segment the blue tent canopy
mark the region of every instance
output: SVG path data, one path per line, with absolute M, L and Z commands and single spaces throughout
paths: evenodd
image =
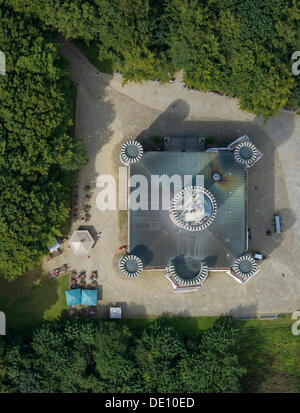
M 97 290 L 82 290 L 81 304 L 83 305 L 92 306 L 97 306 Z
M 81 304 L 82 295 L 81 290 L 82 289 L 72 289 L 70 290 L 66 290 L 65 293 L 67 305 L 69 306 Z

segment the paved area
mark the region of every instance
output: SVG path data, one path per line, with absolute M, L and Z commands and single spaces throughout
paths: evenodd
M 99 73 L 81 54 L 73 45 L 66 44 L 61 52 L 70 63 L 71 76 L 78 86 L 76 133 L 82 136 L 90 160 L 80 173 L 80 200 L 84 195 L 83 187 L 87 184 L 91 185 L 91 219 L 89 224 L 102 233 L 91 252 L 91 257 L 76 258 L 67 246 L 63 255 L 45 264 L 47 270 L 67 261 L 73 268 L 79 270 L 99 270 L 99 288 L 101 303 L 98 316 L 107 316 L 109 306 L 121 303 L 124 315 L 128 317 L 156 316 L 164 314 L 194 316 L 229 314 L 249 315 L 260 314 L 285 313 L 300 309 L 300 257 L 299 253 L 300 235 L 300 187 L 298 181 L 300 173 L 300 117 L 284 111 L 267 122 L 248 113 L 240 111 L 236 100 L 225 97 L 186 90 L 182 85 L 180 72 L 174 83 L 162 85 L 157 82 L 149 82 L 145 84 L 128 84 L 123 87 L 121 77 Z M 251 250 L 259 250 L 267 255 L 268 259 L 263 262 L 261 272 L 245 285 L 240 285 L 223 272 L 211 273 L 202 289 L 197 292 L 175 294 L 162 272 L 145 272 L 138 280 L 126 280 L 121 277 L 118 270 L 119 255 L 117 247 L 127 242 L 126 211 L 98 211 L 95 203 L 99 188 L 95 185 L 100 174 L 118 175 L 119 151 L 122 143 L 129 137 L 143 139 L 154 135 L 194 133 L 207 138 L 213 138 L 216 146 L 225 145 L 243 134 L 247 134 L 250 138 L 265 155 L 249 172 L 249 226 L 253 232 L 249 246 Z M 272 216 L 276 211 L 282 215 L 283 235 L 267 237 L 265 232 L 272 227 Z M 81 223 L 74 221 L 73 228 L 77 228 Z

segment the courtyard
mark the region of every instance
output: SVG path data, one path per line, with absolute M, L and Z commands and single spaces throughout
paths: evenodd
M 298 181 L 300 145 L 299 137 L 300 119 L 292 113 L 284 112 L 266 122 L 250 114 L 240 111 L 235 100 L 223 96 L 211 95 L 186 89 L 182 86 L 180 72 L 174 83 L 162 84 L 155 82 L 122 85 L 121 76 L 99 73 L 75 47 L 67 43 L 62 52 L 69 62 L 71 75 L 78 88 L 77 97 L 76 133 L 83 138 L 89 160 L 80 173 L 79 192 L 79 208 L 83 208 L 84 186 L 90 185 L 91 220 L 86 225 L 101 233 L 90 253 L 90 257 L 77 257 L 66 244 L 63 254 L 43 266 L 48 271 L 67 262 L 73 270 L 91 272 L 98 271 L 98 289 L 100 302 L 97 316 L 107 318 L 110 306 L 121 306 L 124 317 L 140 318 L 164 315 L 193 316 L 211 316 L 229 314 L 241 316 L 286 313 L 300 309 L 300 279 L 298 271 L 300 260 L 298 253 L 300 238 L 299 210 L 300 192 Z M 251 230 L 250 252 L 260 251 L 268 257 L 261 265 L 261 271 L 245 285 L 238 284 L 224 272 L 211 273 L 200 291 L 176 294 L 168 280 L 164 276 L 164 271 L 145 271 L 138 279 L 130 280 L 121 276 L 118 265 L 121 254 L 118 250 L 119 246 L 127 243 L 127 211 L 100 211 L 96 206 L 96 198 L 99 191 L 96 180 L 100 175 L 107 174 L 118 177 L 120 163 L 119 154 L 122 143 L 129 139 L 138 139 L 145 148 L 154 149 L 157 145 L 152 137 L 182 134 L 196 134 L 206 139 L 213 146 L 224 146 L 245 133 L 265 156 L 249 171 L 248 202 L 248 225 Z M 275 236 L 272 226 L 273 213 L 280 213 L 284 233 Z M 83 224 L 78 220 L 73 220 L 72 231 Z M 265 235 L 268 230 L 273 231 L 271 236 Z

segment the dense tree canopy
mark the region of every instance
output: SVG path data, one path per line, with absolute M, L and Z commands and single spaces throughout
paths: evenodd
M 210 90 L 237 97 L 241 108 L 266 118 L 277 113 L 284 107 L 300 109 L 300 76 L 293 76 L 291 54 L 300 48 L 300 2 L 296 0 L 62 0 L 0 0 L 0 50 L 5 52 L 7 60 L 7 76 L 0 76 L 0 189 L 2 196 L 0 202 L 0 274 L 12 279 L 37 263 L 45 250 L 46 242 L 60 231 L 69 213 L 67 195 L 72 173 L 80 168 L 84 161 L 81 142 L 70 133 L 74 107 L 74 91 L 68 78 L 64 62 L 58 54 L 59 40 L 74 39 L 86 43 L 86 47 L 98 48 L 99 61 L 110 61 L 114 69 L 122 72 L 125 81 L 140 81 L 152 79 L 168 81 L 179 68 L 184 70 L 184 82 L 189 87 L 206 91 Z
M 47 324 L 37 329 L 28 341 L 16 336 L 10 336 L 0 342 L 0 392 L 69 392 L 177 392 L 240 392 L 240 379 L 245 373 L 245 369 L 240 366 L 235 351 L 237 340 L 237 331 L 230 319 L 222 319 L 200 337 L 187 341 L 177 334 L 175 330 L 161 321 L 156 321 L 145 328 L 140 335 L 136 335 L 121 323 L 106 321 L 91 322 L 87 321 L 57 322 Z
M 136 361 L 145 386 L 145 390 L 151 392 L 181 392 L 181 387 L 178 379 L 179 361 L 185 357 L 185 348 L 183 342 L 172 328 L 165 326 L 161 323 L 156 323 L 149 326 L 143 333 L 141 338 L 139 339 L 136 351 Z
M 266 118 L 277 113 L 286 105 L 295 85 L 295 80 L 291 72 L 291 55 L 299 43 L 299 19 L 300 5 L 295 2 L 290 4 L 284 0 L 260 0 L 238 1 L 210 0 L 201 2 L 192 0 L 173 0 L 169 3 L 170 11 L 170 19 L 175 18 L 174 23 L 170 24 L 170 41 L 171 53 L 174 57 L 177 68 L 183 68 L 185 72 L 185 81 L 188 86 L 202 90 L 213 90 L 238 97 L 241 109 L 249 111 Z
M 65 200 L 65 186 L 62 176 L 79 168 L 83 162 L 83 153 L 79 143 L 68 131 L 72 121 L 72 90 L 62 60 L 58 55 L 58 44 L 52 40 L 55 34 L 66 39 L 73 38 L 98 44 L 99 59 L 112 61 L 114 68 L 122 71 L 125 81 L 155 79 L 168 80 L 175 70 L 183 68 L 185 82 L 188 86 L 202 90 L 212 90 L 239 97 L 241 108 L 266 117 L 277 113 L 285 105 L 299 108 L 299 80 L 292 76 L 290 56 L 299 47 L 300 5 L 296 0 L 163 0 L 85 0 L 1 0 L 0 49 L 6 52 L 7 60 L 7 75 L 0 77 L 0 188 L 2 195 L 0 203 L 0 272 L 11 279 L 36 263 L 48 239 L 58 231 L 69 213 Z
M 69 133 L 72 123 L 74 107 L 74 90 L 67 75 L 64 63 L 58 53 L 58 44 L 54 43 L 51 35 L 44 33 L 30 17 L 25 17 L 3 7 L 0 11 L 0 49 L 6 52 L 6 76 L 0 76 L 0 190 L 1 194 L 0 205 L 0 274 L 11 279 L 35 265 L 39 260 L 49 239 L 58 234 L 70 212 L 67 201 L 67 191 L 70 186 L 72 174 L 83 164 L 85 158 L 81 142 Z

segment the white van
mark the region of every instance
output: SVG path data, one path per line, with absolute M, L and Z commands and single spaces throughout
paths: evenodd
M 257 260 L 264 260 L 266 258 L 265 255 L 264 255 L 259 252 L 255 252 L 253 255 L 253 258 Z

